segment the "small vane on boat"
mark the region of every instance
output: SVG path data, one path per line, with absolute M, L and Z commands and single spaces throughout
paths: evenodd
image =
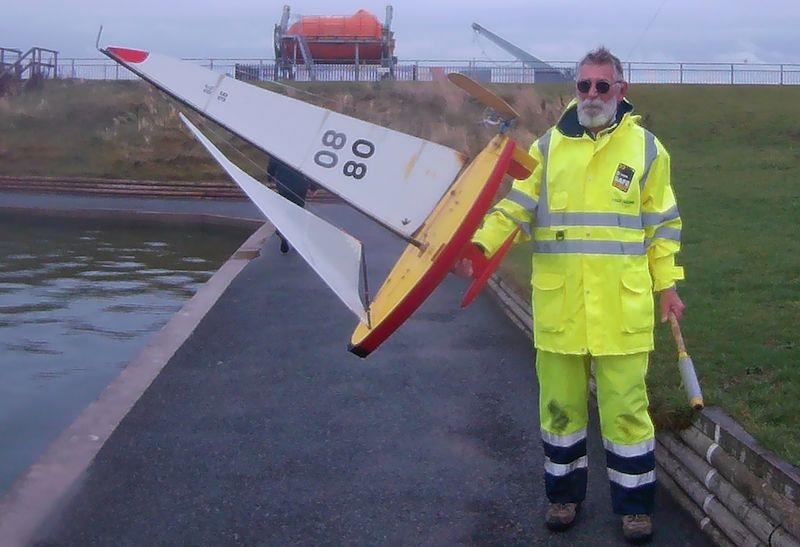
M 487 125 L 498 126 L 501 133 L 504 133 L 514 127 L 519 116 L 515 109 L 504 100 L 477 82 L 465 75 L 457 72 L 447 74 L 448 79 L 454 84 L 463 90 L 476 100 L 485 106 L 483 123 Z

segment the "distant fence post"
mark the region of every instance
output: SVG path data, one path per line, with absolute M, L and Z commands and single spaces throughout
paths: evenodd
M 121 66 L 117 63 L 115 66 L 115 80 L 119 80 L 119 66 Z
M 684 83 L 683 64 L 684 63 L 680 63 L 679 68 L 679 80 L 682 85 Z
M 209 58 L 210 66 L 210 70 L 213 70 L 214 68 L 214 61 L 212 57 L 210 60 Z
M 71 61 L 71 78 L 74 79 L 76 78 L 75 61 L 74 57 Z
M 360 60 L 360 44 L 356 42 L 355 55 L 355 80 L 358 81 L 360 80 L 360 68 L 359 64 Z
M 412 81 L 417 81 L 418 77 L 418 63 L 414 62 L 416 63 L 412 66 Z
M 782 63 L 780 66 L 780 85 L 784 85 L 784 66 Z
M 730 73 L 730 83 L 733 84 L 734 84 L 734 66 L 735 65 L 731 64 Z
M 630 62 L 628 62 L 628 77 L 627 79 L 629 83 L 631 80 L 631 74 L 632 72 L 631 67 L 632 63 Z

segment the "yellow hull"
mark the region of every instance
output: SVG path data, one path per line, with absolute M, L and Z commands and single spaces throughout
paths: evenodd
M 360 323 L 351 337 L 350 351 L 364 358 L 386 339 L 417 309 L 449 272 L 463 246 L 469 243 L 471 237 L 479 226 L 504 176 L 513 164 L 531 166 L 530 159 L 514 142 L 504 135 L 498 135 L 487 145 L 460 175 L 416 234 L 416 238 L 423 246 L 408 245 L 370 305 L 371 327 Z

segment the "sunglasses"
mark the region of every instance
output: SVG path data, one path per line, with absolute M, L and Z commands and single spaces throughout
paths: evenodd
M 617 83 L 621 83 L 621 79 L 612 83 L 605 80 L 599 80 L 594 82 L 594 86 L 599 94 L 604 94 L 608 93 L 612 85 Z M 582 93 L 586 93 L 590 92 L 593 83 L 591 80 L 585 79 L 586 80 L 581 80 L 576 83 L 576 87 L 578 91 Z

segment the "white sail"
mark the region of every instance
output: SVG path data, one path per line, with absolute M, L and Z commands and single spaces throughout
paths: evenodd
M 425 220 L 461 170 L 466 160 L 462 154 L 449 148 L 281 95 L 183 61 L 159 54 L 110 46 L 104 52 L 148 81 L 307 176 L 386 226 L 409 238 Z
M 267 218 L 333 291 L 359 318 L 363 323 L 368 324 L 367 306 L 363 289 L 363 255 L 361 242 L 269 189 L 243 171 L 229 160 L 181 113 L 180 117 L 183 122 L 226 172 L 242 189 Z

